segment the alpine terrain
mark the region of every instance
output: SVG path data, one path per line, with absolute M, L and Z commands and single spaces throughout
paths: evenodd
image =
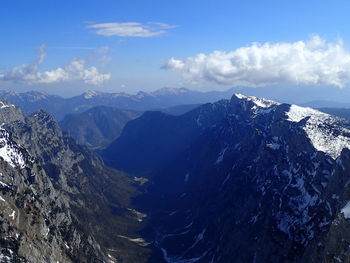
M 120 137 L 103 152 L 103 158 L 112 166 L 149 180 L 144 193 L 135 200 L 139 210 L 150 215 L 149 224 L 143 231 L 144 238 L 152 240 L 160 255 L 149 262 L 185 263 L 201 262 L 350 262 L 350 121 L 312 109 L 236 94 L 231 99 L 206 104 L 180 116 L 174 116 L 159 112 L 146 112 L 139 118 L 127 123 Z
M 37 262 L 41 263 L 76 262 L 146 262 L 150 250 L 144 246 L 148 244 L 136 234 L 145 216 L 134 209 L 131 205 L 131 199 L 139 193 L 137 186 L 127 175 L 104 166 L 100 158 L 83 147 L 77 145 L 73 139 L 62 133 L 54 119 L 44 111 L 39 111 L 27 117 L 23 116 L 19 109 L 5 101 L 0 101 L 0 256 L 0 262 Z

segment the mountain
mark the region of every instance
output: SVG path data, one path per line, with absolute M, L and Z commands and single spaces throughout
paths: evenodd
M 348 108 L 319 108 L 318 110 L 322 112 L 324 112 L 333 115 L 345 118 L 350 118 L 350 109 Z
M 218 91 L 204 92 L 194 91 L 183 88 L 164 88 L 150 93 L 141 91 L 134 95 L 123 93 L 109 93 L 94 91 L 88 91 L 81 95 L 69 98 L 64 98 L 36 91 L 32 91 L 23 93 L 18 93 L 11 91 L 0 91 L 0 97 L 8 100 L 22 109 L 25 114 L 30 114 L 40 109 L 43 109 L 55 117 L 59 122 L 63 119 L 65 115 L 73 113 L 80 113 L 96 106 L 107 106 L 130 110 L 143 111 L 158 108 L 164 108 L 186 104 L 200 104 L 215 101 L 224 98 L 229 98 L 231 91 Z
M 316 101 L 312 101 L 301 104 L 301 106 L 315 108 L 350 108 L 350 103 L 339 102 L 333 101 L 322 100 L 318 100 Z
M 100 158 L 85 148 L 76 144 L 74 140 L 62 132 L 52 117 L 44 111 L 38 111 L 29 116 L 25 117 L 19 109 L 5 101 L 0 101 L 0 184 L 0 262 L 37 262 L 41 263 L 52 262 L 146 262 L 150 252 L 146 242 L 137 233 L 141 226 L 146 215 L 138 212 L 131 205 L 131 200 L 139 194 L 139 188 L 136 182 L 125 174 L 105 166 Z
M 230 99 L 203 105 L 177 117 L 159 112 L 146 112 L 139 118 L 127 123 L 120 137 L 101 154 L 108 164 L 138 176 L 147 177 L 150 183 L 145 194 L 138 197 L 137 205 L 150 216 L 149 224 L 143 234 L 153 240 L 164 259 L 152 262 L 293 262 L 350 262 L 350 121 L 311 109 L 237 94 Z
M 140 113 L 135 111 L 125 110 L 104 106 L 98 106 L 81 113 L 71 114 L 66 115 L 60 123 L 60 127 L 76 140 L 80 144 L 85 145 L 93 149 L 103 148 L 116 139 L 120 134 L 122 129 L 129 120 L 134 119 L 140 115 Z
M 141 112 L 129 110 L 122 110 L 117 108 L 105 106 L 97 106 L 81 113 L 69 114 L 65 116 L 63 120 L 59 122 L 61 129 L 66 132 L 75 139 L 79 144 L 84 145 L 94 150 L 98 149 L 102 149 L 106 147 L 120 135 L 122 130 L 127 122 L 140 116 Z M 199 104 L 187 104 L 185 105 L 179 105 L 167 108 L 159 109 L 159 111 L 174 115 L 181 115 L 201 105 Z
M 200 104 L 186 104 L 182 105 L 178 105 L 166 108 L 154 109 L 151 110 L 154 111 L 160 111 L 168 114 L 175 115 L 181 115 L 190 111 L 202 105 Z

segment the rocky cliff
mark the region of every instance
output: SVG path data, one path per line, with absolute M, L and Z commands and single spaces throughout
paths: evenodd
M 83 147 L 76 144 L 74 140 L 62 133 L 57 124 L 50 115 L 43 111 L 37 112 L 27 117 L 23 116 L 19 109 L 5 101 L 1 101 L 0 114 L 0 190 L 0 262 L 142 262 L 146 260 L 148 251 L 144 246 L 145 242 L 135 234 L 142 220 L 135 210 L 130 205 L 130 199 L 139 193 L 132 180 L 122 173 L 104 166 L 103 162 L 95 155 Z

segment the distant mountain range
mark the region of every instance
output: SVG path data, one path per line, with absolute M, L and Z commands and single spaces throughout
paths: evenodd
M 318 100 L 316 101 L 311 101 L 306 103 L 300 104 L 301 106 L 315 108 L 350 108 L 350 101 L 349 103 L 332 101 L 322 100 Z
M 232 94 L 232 90 L 204 92 L 194 91 L 184 88 L 164 88 L 149 93 L 141 91 L 134 95 L 123 93 L 107 93 L 96 91 L 87 91 L 81 95 L 69 98 L 65 98 L 36 91 L 31 91 L 23 93 L 18 93 L 11 91 L 0 91 L 0 97 L 8 100 L 12 103 L 20 107 L 25 114 L 29 114 L 40 109 L 43 109 L 54 116 L 58 121 L 62 120 L 65 115 L 73 113 L 81 113 L 95 106 L 109 106 L 127 110 L 142 111 L 166 108 L 178 105 L 191 104 L 199 104 L 216 101 L 225 98 L 229 98 Z

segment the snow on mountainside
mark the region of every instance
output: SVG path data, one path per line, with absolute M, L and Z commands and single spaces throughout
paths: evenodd
M 13 167 L 18 167 L 22 169 L 26 167 L 26 163 L 25 158 L 22 152 L 20 147 L 13 142 L 10 138 L 10 134 L 4 129 L 0 128 L 0 156 L 2 160 L 6 162 Z
M 239 99 L 250 101 L 254 103 L 257 107 L 267 108 L 273 105 L 280 105 L 280 103 L 270 100 L 262 98 L 258 98 L 253 96 L 248 96 L 241 94 L 234 94 L 234 96 L 235 96 Z
M 113 166 L 149 179 L 152 183 L 148 190 L 150 200 L 146 212 L 150 216 L 155 242 L 165 262 L 179 263 L 184 262 L 267 262 L 271 263 L 288 262 L 350 262 L 350 204 L 350 131 L 350 121 L 310 109 L 239 94 L 234 94 L 231 99 L 206 104 L 180 116 L 171 116 L 157 112 L 149 112 L 127 124 L 122 135 L 103 152 L 104 159 Z
M 79 262 L 83 263 L 112 262 L 146 262 L 149 252 L 148 248 L 134 243 L 142 239 L 132 230 L 140 225 L 142 220 L 146 215 L 135 210 L 130 203 L 131 198 L 137 194 L 137 190 L 133 185 L 133 181 L 124 174 L 104 166 L 102 160 L 84 147 L 77 145 L 74 140 L 62 132 L 52 117 L 42 110 L 25 117 L 19 109 L 4 101 L 0 101 L 0 262 L 17 262 L 21 263 L 34 262 L 42 263 L 53 262 Z
M 306 119 L 306 123 L 304 124 L 304 129 L 315 148 L 319 151 L 325 152 L 334 159 L 336 159 L 344 148 L 350 149 L 350 122 L 344 119 L 310 108 L 294 105 L 290 105 L 290 109 L 285 113 L 288 117 L 287 120 L 293 122 L 299 122 Z M 253 102 L 256 105 L 251 109 L 262 108 L 268 108 L 274 105 L 280 105 L 280 103 L 264 99 L 251 96 L 245 96 L 241 94 L 234 94 L 238 98 Z M 332 126 L 332 130 L 328 128 Z
M 306 118 L 307 120 L 304 129 L 306 132 L 313 145 L 317 150 L 322 151 L 330 155 L 335 160 L 341 153 L 344 148 L 350 148 L 350 130 L 346 127 L 349 127 L 349 123 L 343 119 L 309 108 L 305 108 L 295 105 L 291 105 L 290 110 L 287 112 L 288 120 L 295 122 L 298 122 Z M 332 130 L 328 129 L 333 126 Z

